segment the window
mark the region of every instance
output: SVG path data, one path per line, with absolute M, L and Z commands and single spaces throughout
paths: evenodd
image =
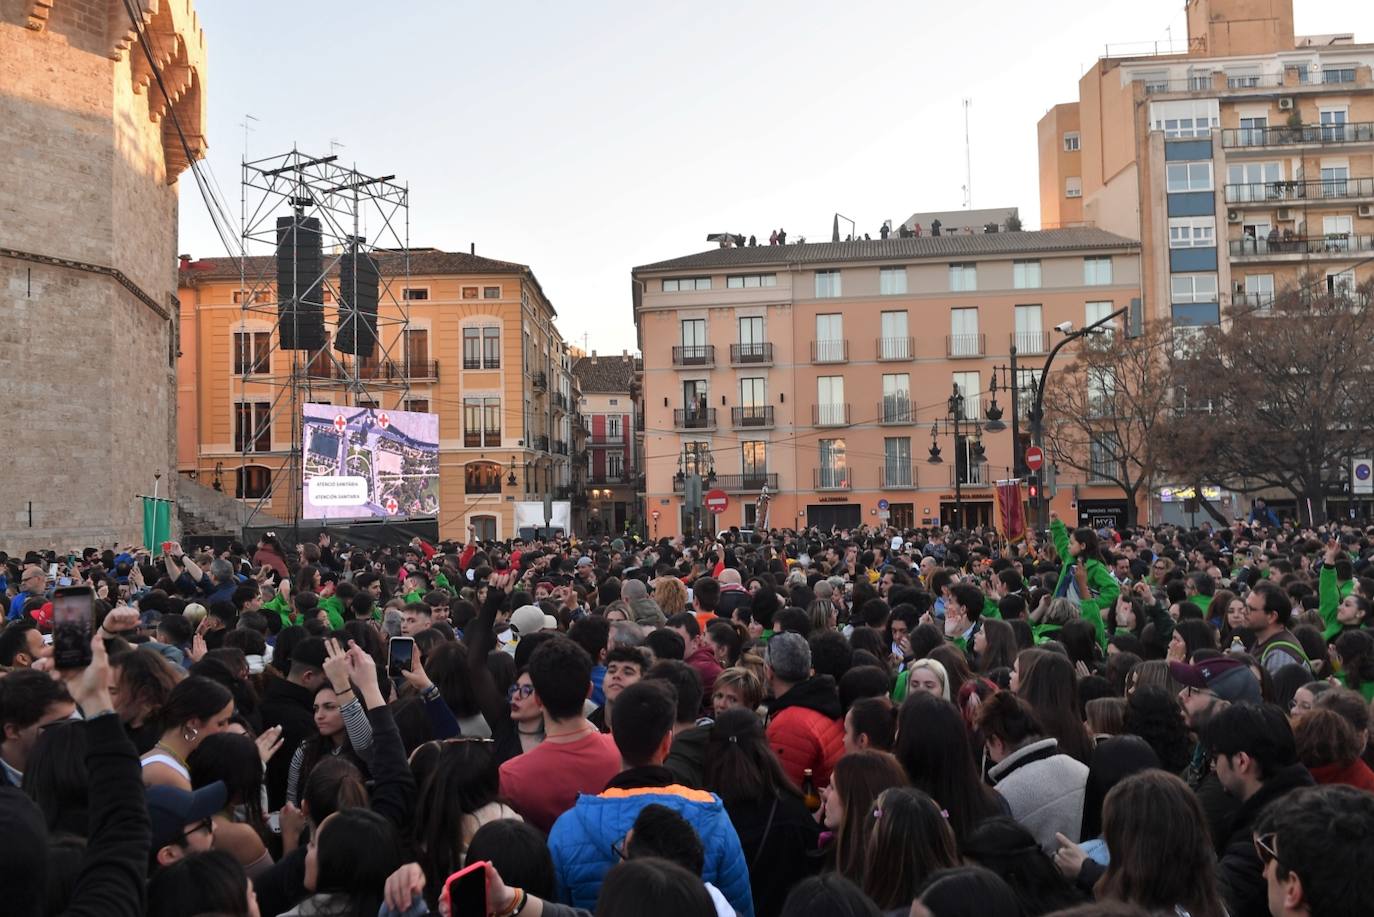
M 1348 297 L 1352 295 L 1355 289 L 1355 274 L 1354 269 L 1329 273 L 1325 278 L 1327 293 L 1335 297 Z
M 1281 163 L 1275 162 L 1251 162 L 1228 164 L 1226 198 L 1230 202 L 1243 202 L 1281 200 L 1291 197 L 1280 184 L 1282 177 Z
M 1093 437 L 1090 446 L 1090 480 L 1101 481 L 1120 476 L 1118 457 L 1120 450 L 1120 444 L 1115 434 L 1103 433 Z
M 501 299 L 501 286 L 483 286 L 483 299 Z
M 1274 302 L 1274 276 L 1270 274 L 1246 276 L 1244 282 L 1245 290 L 1244 295 L 1245 305 L 1253 309 L 1263 310 L 1269 308 Z
M 842 296 L 841 272 L 837 270 L 817 270 L 815 274 L 815 298 L 835 298 Z
M 1227 74 L 1227 86 L 1232 89 L 1239 88 L 1248 88 L 1259 87 L 1261 80 L 1261 75 L 1257 72 L 1250 72 L 1236 72 Z
M 832 362 L 841 361 L 846 358 L 842 314 L 834 313 L 831 314 L 817 314 L 816 319 L 816 332 L 815 341 L 816 355 L 815 359 L 819 362 Z
M 501 445 L 501 417 L 499 397 L 465 397 L 463 401 L 464 413 L 464 446 L 469 447 L 496 447 Z
M 481 329 L 474 327 L 465 327 L 462 332 L 463 344 L 463 369 L 468 370 L 476 370 L 481 368 Z
M 915 485 L 911 453 L 911 437 L 885 437 L 884 442 L 884 468 L 883 485 L 889 487 L 910 487 Z
M 1014 343 L 1019 353 L 1033 354 L 1045 352 L 1047 348 L 1043 328 L 1042 306 L 1037 304 L 1015 306 L 1015 332 Z
M 1169 218 L 1169 248 L 1212 247 L 1216 246 L 1215 229 L 1215 217 L 1187 217 L 1183 218 Z
M 1013 273 L 1014 289 L 1036 289 L 1042 286 L 1041 272 L 1041 262 L 1037 260 L 1018 260 L 1013 262 Z
M 817 421 L 821 424 L 842 424 L 846 422 L 846 408 L 844 390 L 844 378 L 840 376 L 822 376 L 817 378 Z
M 265 466 L 255 465 L 248 465 L 236 469 L 235 497 L 239 499 L 259 499 L 269 496 L 271 482 L 271 470 Z
M 499 495 L 502 491 L 502 469 L 500 465 L 490 462 L 476 462 L 465 465 L 465 494 L 470 495 Z
M 240 402 L 235 405 L 235 421 L 234 440 L 236 452 L 271 452 L 271 426 L 269 416 L 271 402 Z
M 683 292 L 697 290 L 711 290 L 711 277 L 682 278 L 664 279 L 662 283 L 662 292 Z
M 977 287 L 976 276 L 976 265 L 972 263 L 958 263 L 949 265 L 949 274 L 950 290 L 954 292 L 965 292 L 976 291 Z
M 1017 395 L 1018 403 L 1017 407 L 1018 415 L 1024 419 L 1028 419 L 1033 406 L 1040 379 L 1042 375 L 1042 370 L 1031 370 L 1018 368 Z
M 1100 417 L 1109 416 L 1115 391 L 1115 380 L 1111 371 L 1107 368 L 1090 366 L 1086 373 L 1086 387 L 1088 412 L 1090 417 Z
M 1078 132 L 1066 132 L 1063 137 L 1063 147 L 1066 152 L 1076 152 L 1080 150 L 1080 136 Z
M 883 394 L 880 420 L 885 423 L 913 423 L 910 393 L 910 374 L 902 373 L 900 374 L 883 374 L 882 379 Z
M 1335 165 L 1330 165 L 1323 163 L 1320 169 L 1320 176 L 1322 184 L 1321 189 L 1322 197 L 1344 197 L 1348 195 L 1347 184 L 1349 177 L 1349 164 Z
M 267 374 L 270 370 L 270 331 L 240 331 L 233 334 L 234 362 L 234 374 L 239 375 Z
M 849 477 L 845 449 L 845 441 L 841 439 L 818 440 L 818 486 L 824 488 L 849 487 Z
M 622 415 L 613 414 L 606 416 L 606 435 L 608 440 L 613 441 L 622 441 Z
M 1166 190 L 1171 193 L 1198 191 L 1209 191 L 1213 189 L 1212 166 L 1211 162 L 1177 162 L 1166 164 Z
M 483 365 L 485 369 L 499 369 L 501 364 L 501 350 L 500 337 L 501 333 L 499 327 L 483 327 L 482 334 Z
M 742 475 L 747 479 L 757 479 L 767 474 L 767 443 L 763 441 L 743 441 L 741 445 Z
M 607 453 L 606 459 L 607 465 L 607 479 L 613 481 L 618 481 L 623 477 L 624 471 L 624 456 L 623 452 L 613 451 Z
M 1238 124 L 1239 129 L 1236 133 L 1237 145 L 1246 146 L 1262 145 L 1266 138 L 1267 116 L 1254 116 L 1252 117 L 1240 117 Z
M 706 474 L 708 467 L 707 458 L 710 454 L 710 442 L 691 441 L 684 443 L 681 465 L 685 474 Z
M 763 345 L 766 341 L 764 335 L 764 320 L 762 316 L 747 316 L 738 319 L 738 339 L 741 346 L 741 354 L 746 357 L 757 357 L 762 355 L 764 351 Z
M 911 359 L 911 343 L 908 330 L 908 313 L 904 311 L 883 311 L 880 315 L 879 359 Z
M 404 357 L 406 361 L 407 375 L 411 378 L 421 377 L 429 377 L 431 373 L 428 358 L 428 329 L 407 328 L 403 333 Z
M 949 350 L 949 355 L 954 357 L 969 356 L 979 356 L 982 352 L 982 344 L 978 321 L 978 310 L 974 308 L 951 308 L 950 313 L 951 318 Z
M 1346 109 L 1324 109 L 1319 112 L 1322 140 L 1326 142 L 1339 142 L 1347 139 L 1345 126 L 1347 122 L 1348 113 Z
M 954 386 L 963 398 L 963 420 L 981 420 L 981 381 L 979 372 L 959 372 L 953 374 L 953 380 Z
M 1084 328 L 1092 324 L 1105 318 L 1114 311 L 1114 304 L 1110 301 L 1094 301 L 1085 303 L 1085 313 Z M 1106 326 L 1110 329 L 1111 326 Z
M 429 299 L 429 290 L 426 288 L 405 288 L 403 291 L 403 299 L 409 301 L 424 301 Z
M 1219 104 L 1217 99 L 1188 99 L 1152 102 L 1150 108 L 1151 130 L 1163 131 L 1167 139 L 1209 137 L 1211 130 L 1219 126 Z
M 410 398 L 405 400 L 403 410 L 412 412 L 425 413 L 429 413 L 429 399 Z
M 474 300 L 478 298 L 479 288 L 475 286 L 465 286 L 461 288 L 461 298 L 465 300 Z
M 895 295 L 906 294 L 908 290 L 906 267 L 885 267 L 880 269 L 880 295 Z
M 727 276 L 727 289 L 742 289 L 766 287 L 775 287 L 777 282 L 776 273 L 763 274 L 737 275 Z
M 1068 198 L 1081 198 L 1082 194 L 1081 177 L 1075 176 L 1066 177 L 1065 188 L 1065 196 Z
M 1322 83 L 1351 83 L 1355 82 L 1355 67 L 1324 67 L 1322 70 Z
M 747 409 L 756 409 L 766 405 L 765 379 L 760 377 L 747 377 L 740 380 L 740 404 Z
M 1216 274 L 1206 273 L 1202 274 L 1175 274 L 1171 276 L 1171 303 L 1209 303 L 1218 301 L 1218 282 Z
M 1110 285 L 1112 281 L 1112 260 L 1109 255 L 1105 257 L 1084 257 L 1084 285 Z

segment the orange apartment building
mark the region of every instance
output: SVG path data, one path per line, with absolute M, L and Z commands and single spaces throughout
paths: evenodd
M 684 474 L 715 475 L 710 485 L 727 491 L 730 506 L 711 525 L 756 526 L 759 493 L 769 489 L 769 527 L 879 523 L 879 500 L 886 500 L 890 524 L 901 527 L 954 523 L 958 476 L 967 525 L 993 521 L 992 482 L 1012 475 L 1013 455 L 1030 443 L 1026 423 L 1015 447 L 1010 432 L 982 432 L 994 368 L 1008 364 L 1011 346 L 1017 346 L 1022 392 L 1033 385 L 1059 323 L 1086 324 L 1127 306 L 1140 295 L 1138 243 L 1101 230 L 1080 228 L 1054 231 L 981 233 L 833 243 L 715 249 L 633 269 L 634 319 L 643 356 L 645 511 L 661 536 L 692 530 L 693 515 L 683 502 Z M 1055 506 L 1069 519 L 1073 500 L 1084 515 L 1124 506 L 1120 490 L 1060 473 Z M 964 398 L 959 441 L 947 424 L 947 400 L 956 387 Z M 941 465 L 928 463 L 933 436 L 943 456 Z M 1027 418 L 1031 399 L 1022 397 L 1018 416 Z M 1010 399 L 1003 393 L 1000 406 L 1010 413 Z
M 412 248 L 408 276 L 402 274 L 399 254 L 379 254 L 382 290 L 378 330 L 380 348 L 375 359 L 357 359 L 335 351 L 297 352 L 279 350 L 271 309 L 244 310 L 238 263 L 230 259 L 183 260 L 179 294 L 182 356 L 178 362 L 178 471 L 284 519 L 290 511 L 292 487 L 299 505 L 300 482 L 285 480 L 293 436 L 287 382 L 296 374 L 302 400 L 437 413 L 440 433 L 440 538 L 462 537 L 471 523 L 484 538 L 509 538 L 515 533 L 515 502 L 568 498 L 575 488 L 572 456 L 581 444 L 574 416 L 578 395 L 567 346 L 554 324 L 556 313 L 529 266 L 467 254 Z M 271 256 L 248 258 L 248 277 L 275 276 Z M 338 325 L 332 291 L 324 294 L 327 340 Z M 357 391 L 344 384 L 344 365 L 362 382 Z M 256 291 L 257 299 L 271 301 L 275 296 L 269 285 Z
M 1188 39 L 1178 53 L 1125 54 L 1100 58 L 1080 80 L 1078 101 L 1054 106 L 1039 122 L 1041 216 L 1044 223 L 1082 221 L 1141 242 L 1142 294 L 1154 317 L 1171 319 L 1181 339 L 1193 329 L 1222 322 L 1231 307 L 1264 310 L 1283 289 L 1354 292 L 1374 276 L 1374 60 L 1374 44 L 1358 44 L 1351 35 L 1295 36 L 1292 0 L 1187 0 Z

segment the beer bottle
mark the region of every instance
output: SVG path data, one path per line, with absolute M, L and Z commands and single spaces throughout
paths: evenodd
M 820 808 L 821 802 L 820 796 L 815 786 L 813 776 L 813 771 L 809 768 L 804 771 L 804 777 L 802 787 L 804 802 L 809 811 L 814 812 Z

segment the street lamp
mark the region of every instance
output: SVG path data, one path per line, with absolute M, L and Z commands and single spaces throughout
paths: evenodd
M 1062 322 L 1056 326 L 1056 330 L 1065 336 L 1049 351 L 1037 383 L 1035 399 L 1030 414 L 1032 444 L 1043 449 L 1043 400 L 1046 383 L 1051 366 L 1059 351 L 1073 340 L 1089 335 L 1108 333 L 1103 326 L 1128 313 L 1128 308 L 1124 307 L 1082 328 L 1074 331 L 1072 322 Z M 1043 495 L 1037 505 L 1037 527 L 1043 531 L 1047 526 L 1048 505 Z
M 683 504 L 693 512 L 693 532 L 699 536 L 702 532 L 703 483 L 708 486 L 716 481 L 713 456 L 708 448 L 700 448 L 694 451 L 681 453 L 678 458 L 678 469 L 674 477 L 683 486 Z
M 981 440 L 982 424 L 976 419 L 972 420 L 974 438 L 971 444 L 961 446 L 963 432 L 970 420 L 964 415 L 965 399 L 956 383 L 947 401 L 947 416 L 934 420 L 931 429 L 932 440 L 928 460 L 928 464 L 942 464 L 938 436 L 943 432 L 953 434 L 956 454 L 952 470 L 954 477 L 956 529 L 963 529 L 964 517 L 962 495 L 962 478 L 972 464 L 982 464 L 986 456 Z

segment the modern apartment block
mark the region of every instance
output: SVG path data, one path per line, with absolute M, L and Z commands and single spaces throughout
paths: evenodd
M 691 530 L 695 519 L 684 503 L 685 481 L 695 473 L 728 495 L 729 506 L 707 525 L 755 527 L 761 490 L 768 488 L 770 527 L 874 524 L 884 511 L 897 527 L 953 523 L 961 501 L 966 525 L 993 520 L 992 482 L 1012 475 L 1013 457 L 1029 445 L 1028 395 L 1019 399 L 1020 443 L 1007 432 L 984 433 L 994 368 L 1005 366 L 1015 345 L 1022 393 L 1031 390 L 1060 323 L 1082 326 L 1130 305 L 1139 295 L 1138 243 L 1095 228 L 1067 230 L 907 237 L 867 241 L 717 249 L 638 267 L 632 271 L 634 314 L 643 360 L 645 511 L 660 537 Z M 1079 513 L 1121 505 L 1120 491 L 1060 474 L 1057 506 L 1067 518 L 1076 493 Z M 956 390 L 962 395 L 957 437 L 948 403 Z M 1002 379 L 998 403 L 1010 421 L 1012 405 Z M 940 449 L 941 464 L 929 463 L 932 444 Z
M 1374 241 L 1374 44 L 1356 44 L 1351 35 L 1295 36 L 1291 0 L 1187 0 L 1187 46 L 1179 52 L 1102 57 L 1080 80 L 1078 101 L 1054 106 L 1039 124 L 1041 215 L 1045 223 L 1081 218 L 1098 227 L 1141 241 L 1143 295 L 1154 315 L 1171 318 L 1178 331 L 1219 323 L 1227 305 L 1263 310 L 1282 289 L 1351 291 L 1373 276 Z
M 586 507 L 585 521 L 587 533 L 624 532 L 628 526 L 637 526 L 641 518 L 638 496 L 644 467 L 640 450 L 643 425 L 638 405 L 639 375 L 642 367 L 638 358 L 629 354 L 603 355 L 593 352 L 574 361 L 573 372 L 578 381 L 581 397 L 578 410 L 586 431 L 586 487 L 582 494 Z
M 514 502 L 569 497 L 575 486 L 572 457 L 578 445 L 573 416 L 579 396 L 567 346 L 554 324 L 556 314 L 529 266 L 463 253 L 411 249 L 409 276 L 402 274 L 399 254 L 381 254 L 379 264 L 383 294 L 378 331 L 381 347 L 375 358 L 355 358 L 327 348 L 313 352 L 280 350 L 270 312 L 243 310 L 238 262 L 221 258 L 182 262 L 179 296 L 182 358 L 178 361 L 178 470 L 255 506 L 265 497 L 264 511 L 283 519 L 291 503 L 288 490 L 301 484 L 284 478 L 292 444 L 292 415 L 283 389 L 294 373 L 302 401 L 430 412 L 440 415 L 440 537 L 461 537 L 470 523 L 484 539 L 514 536 Z M 270 257 L 248 259 L 248 277 L 275 276 Z M 327 342 L 338 327 L 333 292 L 324 293 Z M 362 381 L 361 393 L 345 386 L 343 365 Z M 403 301 L 409 322 L 402 324 L 399 301 Z M 270 285 L 256 294 L 271 300 Z

